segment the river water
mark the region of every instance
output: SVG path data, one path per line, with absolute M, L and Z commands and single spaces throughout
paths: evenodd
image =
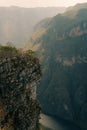
M 44 114 L 41 114 L 40 124 L 44 127 L 41 128 L 41 130 L 81 130 L 81 129 L 72 123 L 68 122 L 69 121 L 60 120 L 62 121 L 58 120 L 57 120 L 51 117 Z

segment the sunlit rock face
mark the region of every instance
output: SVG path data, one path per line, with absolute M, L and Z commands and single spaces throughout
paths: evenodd
M 38 130 L 38 123 L 40 111 L 40 106 L 38 101 L 36 98 L 36 87 L 40 79 L 41 73 L 40 69 L 40 65 L 38 59 L 28 55 L 23 55 L 25 56 L 18 56 L 7 58 L 2 58 L 0 61 L 0 129 L 7 130 Z

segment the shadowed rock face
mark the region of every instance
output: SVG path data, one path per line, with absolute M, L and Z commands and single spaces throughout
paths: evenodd
M 36 98 L 36 86 L 39 81 L 41 73 L 40 69 L 40 65 L 38 59 L 37 59 L 32 56 L 31 56 L 25 55 L 27 56 L 17 56 L 10 58 L 3 58 L 0 62 L 0 128 L 2 128 L 6 130 L 37 130 L 38 128 L 38 123 L 40 111 L 40 107 L 39 103 Z
M 73 10 L 72 12 L 71 10 L 70 14 L 66 13 L 62 15 L 56 15 L 48 24 L 47 21 L 43 21 L 40 24 L 45 32 L 39 38 L 38 34 L 40 34 L 41 30 L 36 30 L 37 38 L 34 42 L 34 39 L 32 35 L 33 40 L 31 39 L 33 43 L 33 47 L 37 49 L 38 53 L 37 53 L 40 58 L 42 62 L 43 70 L 43 75 L 40 87 L 38 87 L 38 97 L 43 106 L 42 108 L 44 113 L 55 116 L 59 117 L 66 120 L 72 121 L 79 125 L 82 129 L 87 130 L 87 16 L 87 9 L 83 9 L 78 11 L 74 14 Z

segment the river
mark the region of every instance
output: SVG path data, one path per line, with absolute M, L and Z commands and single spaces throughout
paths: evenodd
M 74 124 L 67 121 L 61 120 L 62 121 L 58 120 L 57 120 L 51 117 L 44 114 L 41 114 L 40 125 L 41 123 L 41 130 L 80 130 L 80 128 L 75 125 Z

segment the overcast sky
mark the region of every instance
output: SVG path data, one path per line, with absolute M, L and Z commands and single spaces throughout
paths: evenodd
M 47 6 L 45 7 L 50 6 L 69 6 L 77 4 L 75 3 L 80 3 L 87 2 L 87 0 L 0 0 L 0 6 L 11 6 L 12 5 L 26 7 L 38 7 L 42 6 L 40 7 Z

